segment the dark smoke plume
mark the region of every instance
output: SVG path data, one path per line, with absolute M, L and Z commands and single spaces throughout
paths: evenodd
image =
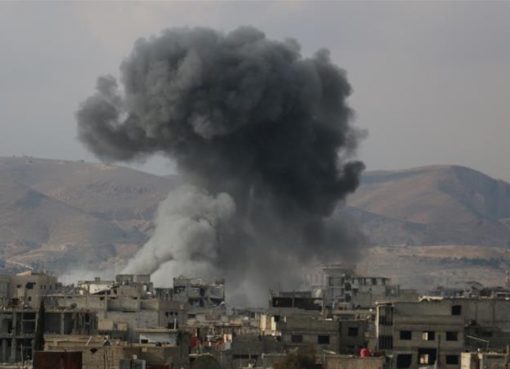
M 356 148 L 359 134 L 350 124 L 352 112 L 345 101 L 352 91 L 343 71 L 331 63 L 328 50 L 320 50 L 311 58 L 301 57 L 298 43 L 293 40 L 282 42 L 268 40 L 262 32 L 250 27 L 243 27 L 226 34 L 203 28 L 166 29 L 160 36 L 137 41 L 132 54 L 121 64 L 121 90 L 113 77 L 99 77 L 97 84 L 97 92 L 85 101 L 77 113 L 79 137 L 90 150 L 105 161 L 129 161 L 162 152 L 173 159 L 188 186 L 175 190 L 160 207 L 156 234 L 127 267 L 130 272 L 154 272 L 169 268 L 172 275 L 184 267 L 210 274 L 214 271 L 225 274 L 242 283 L 248 276 L 263 279 L 277 279 L 285 265 L 345 254 L 353 255 L 354 250 L 349 244 L 357 241 L 358 234 L 336 223 L 330 216 L 339 202 L 356 189 L 363 166 L 362 162 L 350 160 Z

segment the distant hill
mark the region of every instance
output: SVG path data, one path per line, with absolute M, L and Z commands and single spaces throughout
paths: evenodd
M 153 225 L 153 217 L 159 203 L 177 181 L 176 177 L 159 177 L 122 167 L 80 162 L 40 159 L 27 157 L 19 158 L 0 158 L 0 257 L 6 261 L 18 262 L 53 269 L 59 269 L 76 264 L 84 268 L 92 266 L 101 268 L 101 263 L 116 257 L 129 256 L 149 238 Z
M 159 203 L 180 180 L 177 176 L 157 176 L 118 166 L 72 161 L 40 159 L 27 157 L 0 158 L 0 267 L 14 268 L 27 265 L 59 271 L 74 267 L 99 269 L 108 267 L 131 256 L 151 236 L 155 212 Z M 349 198 L 346 206 L 338 209 L 336 215 L 347 221 L 349 226 L 357 223 L 373 246 L 469 245 L 506 247 L 510 245 L 510 184 L 487 176 L 471 169 L 457 166 L 432 166 L 399 171 L 378 171 L 365 173 L 359 190 Z
M 410 245 L 457 244 L 510 246 L 510 183 L 494 179 L 477 171 L 465 167 L 455 166 L 430 166 L 400 171 L 383 171 L 367 172 L 363 177 L 361 186 L 348 200 L 348 207 L 345 211 L 360 221 L 362 227 L 374 244 L 406 244 Z

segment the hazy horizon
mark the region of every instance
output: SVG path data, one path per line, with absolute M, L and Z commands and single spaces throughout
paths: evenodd
M 129 54 L 136 39 L 155 35 L 167 27 L 204 26 L 227 31 L 242 25 L 253 25 L 262 30 L 272 39 L 295 38 L 302 44 L 302 55 L 309 56 L 322 47 L 330 49 L 333 62 L 345 69 L 354 92 L 349 101 L 356 113 L 355 125 L 370 132 L 361 145 L 358 157 L 366 163 L 368 170 L 388 170 L 438 164 L 454 164 L 468 166 L 497 178 L 510 180 L 510 169 L 505 162 L 510 153 L 506 138 L 510 135 L 510 125 L 506 121 L 510 111 L 507 101 L 510 79 L 507 68 L 510 63 L 510 47 L 508 43 L 510 3 L 394 2 L 275 2 L 69 3 L 0 3 L 0 44 L 2 51 L 0 58 L 0 128 L 0 156 L 23 155 L 57 159 L 96 161 L 77 140 L 74 114 L 84 99 L 92 93 L 97 76 L 107 74 L 118 75 L 119 64 Z M 158 174 L 174 172 L 173 165 L 161 157 L 135 167 Z

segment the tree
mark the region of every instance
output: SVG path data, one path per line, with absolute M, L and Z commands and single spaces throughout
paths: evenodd
M 34 351 L 43 351 L 44 349 L 44 345 L 45 317 L 45 310 L 44 299 L 41 299 L 37 320 L 35 336 L 34 341 Z
M 315 357 L 315 353 L 312 349 L 308 350 L 293 352 L 288 353 L 282 360 L 274 364 L 274 369 L 316 369 Z

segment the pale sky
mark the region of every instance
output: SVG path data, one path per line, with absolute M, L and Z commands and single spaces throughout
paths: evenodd
M 308 56 L 321 47 L 330 48 L 334 62 L 346 70 L 354 92 L 349 102 L 356 111 L 356 126 L 369 130 L 369 135 L 363 142 L 358 155 L 370 169 L 396 169 L 433 164 L 457 164 L 469 166 L 499 178 L 510 180 L 510 145 L 508 141 L 510 137 L 510 2 L 246 2 L 41 2 L 0 2 L 0 156 L 20 155 L 77 160 L 95 160 L 77 140 L 74 113 L 81 102 L 92 93 L 98 76 L 104 74 L 118 75 L 119 63 L 128 55 L 136 38 L 157 34 L 164 28 L 180 26 L 209 26 L 226 32 L 242 25 L 254 25 L 273 39 L 295 38 L 302 44 L 303 55 Z M 164 160 L 153 160 L 140 168 L 158 173 L 169 173 L 173 168 Z

